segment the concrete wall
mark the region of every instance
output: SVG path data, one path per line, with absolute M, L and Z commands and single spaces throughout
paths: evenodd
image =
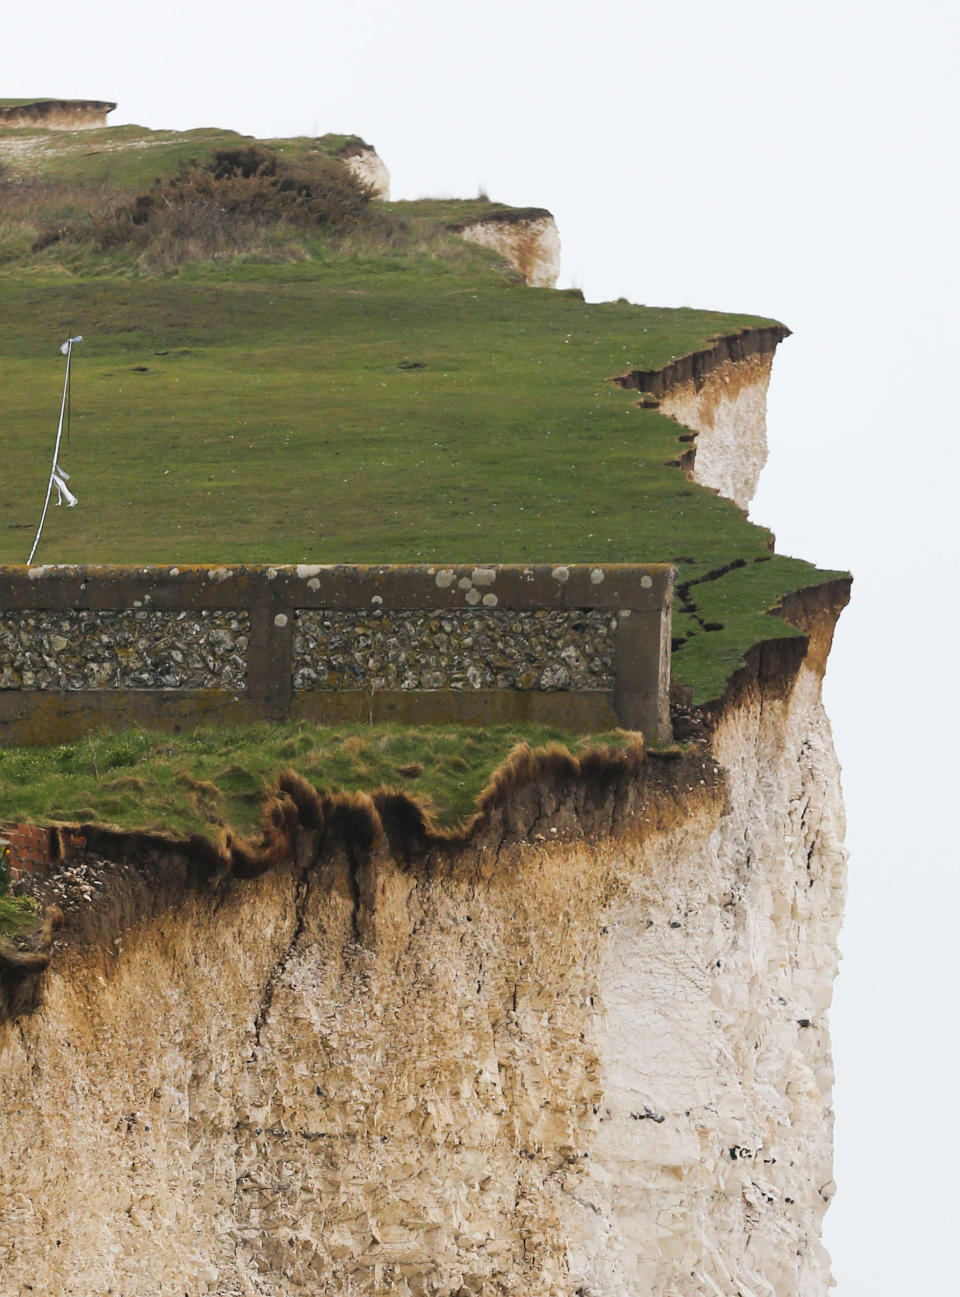
M 619 724 L 657 738 L 669 737 L 670 607 L 675 571 L 670 565 L 475 566 L 295 566 L 261 567 L 0 567 L 0 743 L 33 744 L 69 741 L 96 727 L 136 723 L 176 729 L 202 723 L 301 718 L 327 722 L 390 719 L 412 722 L 542 721 L 585 731 Z

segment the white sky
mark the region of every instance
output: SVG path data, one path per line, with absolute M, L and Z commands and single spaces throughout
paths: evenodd
M 108 98 L 121 105 L 111 120 L 160 127 L 224 126 L 263 136 L 355 131 L 375 145 L 392 172 L 394 197 L 473 196 L 481 185 L 500 201 L 550 207 L 565 243 L 562 284 L 577 284 L 593 300 L 624 295 L 637 302 L 750 311 L 780 317 L 795 331 L 776 360 L 770 399 L 770 458 L 752 514 L 777 532 L 780 550 L 855 572 L 854 601 L 841 620 L 827 681 L 827 699 L 845 772 L 851 866 L 845 953 L 833 1014 L 837 1070 L 837 1196 L 828 1214 L 827 1236 L 842 1297 L 902 1297 L 950 1291 L 958 1199 L 954 1174 L 960 1153 L 954 1110 L 960 853 L 951 830 L 957 781 L 956 396 L 947 386 L 956 355 L 959 11 L 955 1 L 691 0 L 457 4 L 439 2 L 183 0 L 147 7 L 120 0 L 45 4 L 6 6 L 0 52 L 0 95 Z

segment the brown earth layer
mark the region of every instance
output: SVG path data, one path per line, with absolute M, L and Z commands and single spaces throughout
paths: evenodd
M 658 399 L 681 384 L 692 383 L 698 388 L 708 375 L 726 364 L 742 361 L 756 355 L 772 354 L 781 341 L 791 334 L 786 326 L 777 324 L 755 328 L 746 328 L 733 335 L 719 337 L 712 347 L 676 359 L 664 367 L 653 370 L 632 370 L 614 377 L 613 381 L 624 389 L 640 391 Z
M 746 693 L 759 684 L 776 686 L 782 692 L 789 688 L 803 663 L 822 678 L 840 613 L 849 601 L 853 578 L 846 576 L 792 592 L 781 599 L 778 607 L 769 613 L 803 632 L 802 636 L 786 636 L 764 640 L 750 648 L 745 655 L 745 664 L 733 674 L 722 697 L 699 710 L 709 730 L 716 728 L 725 712 L 742 701 Z
M 516 208 L 498 208 L 481 215 L 472 216 L 465 222 L 452 222 L 446 227 L 455 232 L 460 232 L 471 226 L 487 224 L 520 224 L 542 220 L 554 220 L 553 214 L 549 210 L 536 207 L 518 207 Z

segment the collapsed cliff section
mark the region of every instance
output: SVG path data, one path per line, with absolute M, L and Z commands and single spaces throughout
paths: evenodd
M 818 1228 L 830 1196 L 830 1065 L 827 1021 L 843 893 L 842 806 L 819 682 L 843 590 L 795 608 L 806 651 L 758 651 L 687 744 L 665 754 L 517 755 L 492 787 L 466 834 L 438 835 L 410 801 L 387 794 L 326 800 L 292 775 L 282 781 L 261 840 L 200 847 L 103 832 L 90 838 L 90 854 L 42 885 L 65 915 L 38 1009 L 0 1025 L 0 1186 L 0 1262 L 11 1290 L 234 1293 L 582 1293 L 825 1292 L 829 1271 Z

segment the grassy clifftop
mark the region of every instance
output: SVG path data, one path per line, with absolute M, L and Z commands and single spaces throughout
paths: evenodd
M 120 192 L 140 192 L 159 178 L 171 178 L 182 164 L 194 159 L 205 163 L 217 149 L 239 148 L 252 142 L 249 137 L 221 128 L 199 128 L 185 131 L 153 130 L 135 125 L 111 126 L 91 131 L 48 130 L 33 124 L 0 128 L 0 161 L 5 161 L 19 177 L 93 189 L 104 184 Z M 302 137 L 264 142 L 285 156 L 296 157 L 313 153 L 331 157 L 344 157 L 370 147 L 356 135 L 328 134 L 318 138 Z M 0 100 L 0 106 L 15 107 L 34 102 L 30 100 Z
M 301 209 L 273 208 L 223 215 L 212 244 L 195 179 L 177 189 L 173 178 L 191 157 L 202 172 L 218 150 L 248 147 L 251 141 L 222 131 L 156 132 L 122 126 L 84 133 L 0 130 L 0 418 L 10 490 L 0 500 L 0 563 L 26 560 L 45 488 L 62 378 L 59 342 L 77 332 L 86 338 L 75 359 L 71 437 L 62 457 L 81 504 L 76 510 L 52 510 L 37 562 L 517 562 L 674 561 L 687 594 L 676 620 L 675 677 L 703 701 L 717 696 L 751 644 L 789 631 L 766 613 L 779 596 L 833 577 L 799 560 L 773 555 L 770 533 L 671 464 L 681 450 L 678 426 L 609 380 L 629 369 L 656 369 L 723 336 L 770 322 L 752 316 L 583 302 L 577 294 L 528 289 L 497 256 L 459 240 L 450 228 L 496 209 L 488 200 L 382 204 L 365 197 L 348 219 L 307 220 Z M 283 173 L 319 175 L 329 160 L 361 146 L 354 136 L 267 142 Z M 133 196 L 153 193 L 149 214 L 171 254 L 157 260 L 152 226 L 130 218 Z M 170 223 L 190 216 L 192 236 Z

